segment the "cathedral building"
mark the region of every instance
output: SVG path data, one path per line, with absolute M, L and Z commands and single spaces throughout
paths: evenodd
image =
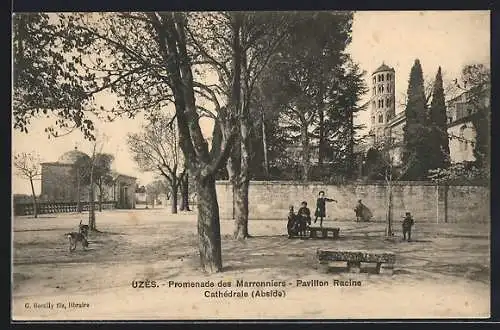
M 42 171 L 41 178 L 41 201 L 50 202 L 80 202 L 88 202 L 90 189 L 89 185 L 82 185 L 78 169 L 75 165 L 79 158 L 89 158 L 88 155 L 80 151 L 75 146 L 75 149 L 67 152 L 60 156 L 58 160 L 54 162 L 45 162 L 41 164 Z M 103 187 L 102 202 L 114 202 L 116 208 L 129 209 L 135 208 L 135 199 L 136 179 L 137 178 L 112 171 L 112 182 Z M 99 200 L 99 189 L 94 187 L 95 202 Z
M 406 119 L 404 110 L 396 114 L 395 99 L 395 70 L 384 63 L 372 73 L 371 78 L 370 123 L 370 127 L 367 144 L 365 151 L 372 147 L 379 147 L 389 144 L 389 152 L 395 166 L 401 165 L 402 144 L 404 135 L 403 130 L 406 123 Z M 447 101 L 448 130 L 450 151 L 450 156 L 452 163 L 468 161 L 474 161 L 474 157 L 473 152 L 476 134 L 470 118 L 476 111 L 472 105 L 468 101 L 467 92 L 463 92 L 458 96 Z M 483 100 L 488 107 L 489 105 L 489 98 Z

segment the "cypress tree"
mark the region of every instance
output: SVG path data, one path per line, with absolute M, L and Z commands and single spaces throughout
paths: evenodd
M 444 168 L 449 166 L 449 143 L 447 129 L 447 121 L 445 99 L 441 69 L 439 66 L 433 86 L 433 91 L 429 114 L 431 130 L 431 139 L 429 147 L 431 147 L 431 151 L 429 153 L 429 162 L 430 168 Z
M 430 141 L 430 133 L 424 88 L 424 79 L 420 61 L 416 59 L 410 73 L 409 84 L 407 92 L 407 104 L 405 109 L 406 123 L 404 130 L 403 149 L 402 156 L 403 170 L 401 175 L 401 179 L 408 180 L 420 180 L 426 178 L 429 167 L 430 169 L 428 156 Z

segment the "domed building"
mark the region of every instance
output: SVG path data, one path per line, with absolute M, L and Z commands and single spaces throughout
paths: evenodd
M 60 156 L 57 162 L 57 163 L 62 164 L 68 164 L 72 165 L 76 163 L 80 158 L 85 158 L 89 159 L 90 158 L 86 153 L 79 151 L 76 146 L 75 149 L 70 151 L 66 152 Z
M 75 146 L 75 149 L 62 154 L 56 162 L 45 162 L 41 164 L 42 169 L 41 178 L 41 200 L 47 202 L 65 202 L 78 204 L 79 201 L 83 203 L 88 202 L 90 189 L 89 184 L 82 184 L 81 174 L 76 164 L 81 159 L 90 159 L 90 156 L 80 151 Z M 111 172 L 112 181 L 102 186 L 102 203 L 110 204 L 115 208 L 130 209 L 135 207 L 135 200 L 136 178 L 115 172 Z M 94 186 L 94 195 L 96 203 L 99 200 L 100 190 Z

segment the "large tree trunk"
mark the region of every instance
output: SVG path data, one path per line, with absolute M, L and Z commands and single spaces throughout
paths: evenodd
M 190 211 L 189 204 L 189 185 L 188 172 L 187 174 L 186 172 L 181 181 L 181 211 Z
M 33 179 L 31 178 L 30 177 L 30 182 L 31 186 L 32 194 L 34 218 L 36 218 L 38 217 L 37 202 L 36 196 L 33 183 Z
M 248 202 L 249 180 L 244 181 L 240 181 L 235 187 L 235 193 L 236 191 L 235 200 L 235 209 L 237 210 L 235 216 L 235 224 L 234 239 L 244 239 L 249 237 L 248 228 Z
M 178 187 L 177 180 L 174 176 L 174 178 L 172 178 L 171 188 L 172 192 L 171 199 L 171 213 L 173 214 L 177 214 L 178 194 Z
M 248 80 L 246 66 L 246 53 L 243 51 L 241 55 L 241 64 L 242 74 L 241 93 L 243 97 L 241 101 L 240 132 L 240 172 L 237 178 L 238 182 L 236 188 L 236 211 L 234 238 L 237 239 L 244 239 L 249 237 L 248 230 L 248 202 L 249 176 L 250 141 L 249 131 L 250 129 L 249 116 L 249 109 L 250 105 Z
M 196 177 L 195 181 L 197 189 L 198 227 L 199 249 L 201 266 L 204 271 L 211 273 L 222 271 L 221 243 L 219 211 L 216 192 L 215 178 L 212 174 L 204 178 Z
M 302 154 L 302 158 L 301 162 L 302 168 L 302 178 L 304 182 L 305 182 L 309 181 L 310 163 L 310 149 L 308 131 L 308 125 L 304 123 L 303 122 L 301 129 L 301 134 Z
M 217 272 L 222 271 L 221 242 L 220 232 L 219 213 L 215 183 L 215 172 L 225 157 L 221 157 L 214 163 L 210 162 L 208 147 L 201 130 L 197 113 L 193 87 L 193 81 L 184 28 L 185 23 L 185 17 L 181 12 L 171 14 L 161 14 L 163 21 L 159 22 L 157 16 L 150 14 L 151 19 L 159 24 L 153 25 L 158 32 L 158 39 L 169 74 L 169 79 L 171 83 L 175 102 L 176 114 L 179 130 L 179 141 L 185 157 L 190 163 L 190 173 L 195 175 L 195 181 L 197 192 L 198 216 L 198 236 L 201 268 L 208 272 Z M 199 170 L 207 173 L 202 174 Z

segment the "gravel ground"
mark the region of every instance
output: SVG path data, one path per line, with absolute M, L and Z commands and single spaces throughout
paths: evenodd
M 340 238 L 336 240 L 311 240 L 289 239 L 285 236 L 286 220 L 266 221 L 250 220 L 249 230 L 253 237 L 242 242 L 231 240 L 233 222 L 225 220 L 221 221 L 224 272 L 207 276 L 199 271 L 196 241 L 196 214 L 171 215 L 167 209 L 105 211 L 97 214 L 97 226 L 103 232 L 91 235 L 89 248 L 84 252 L 79 245 L 75 252 L 69 253 L 65 233 L 76 230 L 80 219 L 86 219 L 86 214 L 43 215 L 39 218 L 14 217 L 13 257 L 12 314 L 13 320 L 48 320 L 207 319 L 220 319 L 367 318 L 487 318 L 490 314 L 490 252 L 489 225 L 432 224 L 416 223 L 412 242 L 404 242 L 397 236 L 392 240 L 384 240 L 384 223 L 325 222 L 325 226 L 341 227 Z M 373 274 L 368 268 L 358 275 L 337 270 L 326 274 L 318 269 L 315 254 L 318 248 L 346 250 L 393 251 L 396 255 L 394 275 Z M 237 280 L 283 282 L 284 286 L 260 287 L 237 287 Z M 203 284 L 213 282 L 214 287 L 171 287 L 173 282 L 193 282 Z M 156 287 L 133 288 L 132 281 L 144 281 L 144 286 L 154 281 Z M 298 286 L 298 280 L 318 285 L 322 280 L 327 286 Z M 215 297 L 225 292 L 234 292 L 232 297 Z M 270 297 L 255 296 L 256 292 L 270 293 Z M 342 283 L 360 284 L 341 287 Z M 249 297 L 233 297 L 247 293 Z

